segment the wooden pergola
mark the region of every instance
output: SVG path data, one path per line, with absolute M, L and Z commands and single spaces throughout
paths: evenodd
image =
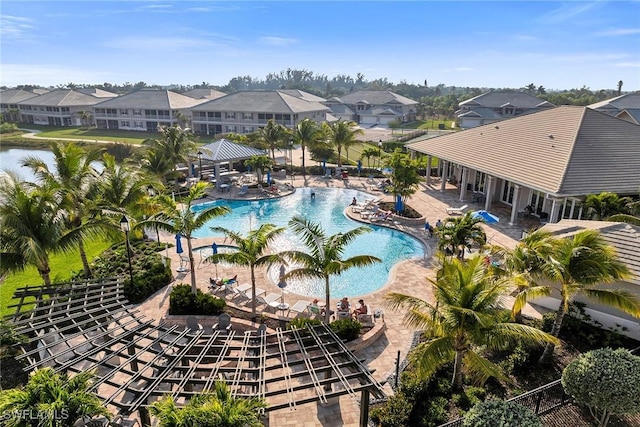
M 41 367 L 51 367 L 57 371 L 75 373 L 94 369 L 96 376 L 93 389 L 106 405 L 126 418 L 137 412 L 143 425 L 149 423 L 148 406 L 165 395 L 173 396 L 178 404 L 183 404 L 195 395 L 213 389 L 215 381 L 226 381 L 235 397 L 259 397 L 265 399 L 267 412 L 314 402 L 322 404 L 335 397 L 349 395 L 360 402 L 360 425 L 367 426 L 370 395 L 379 400 L 385 397 L 382 387 L 373 377 L 368 369 L 326 325 L 268 333 L 263 329 L 244 331 L 193 330 L 176 326 L 167 326 L 144 317 L 123 297 L 121 278 L 69 283 L 50 288 L 40 286 L 19 288 L 14 295 L 18 300 L 12 321 L 18 333 L 29 337 L 18 359 L 26 359 L 26 371 Z

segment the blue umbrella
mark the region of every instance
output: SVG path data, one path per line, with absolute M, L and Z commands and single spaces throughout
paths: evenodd
M 267 173 L 267 183 L 270 187 L 271 183 L 271 173 L 269 170 Z
M 478 210 L 480 211 L 476 211 L 472 212 L 471 217 L 475 219 L 479 218 L 483 220 L 484 222 L 489 224 L 491 223 L 495 223 L 499 222 L 499 218 L 496 216 L 490 213 L 485 210 Z
M 196 172 L 194 163 L 191 163 L 191 174 L 194 178 L 196 176 Z
M 323 174 L 326 174 L 326 159 L 324 159 L 323 158 L 322 163 Z
M 362 162 L 363 161 L 359 160 L 358 159 L 357 166 L 358 175 L 360 175 L 360 174 L 362 167 Z
M 400 195 L 396 195 L 395 209 L 397 213 L 401 212 L 403 209 L 403 205 L 402 198 Z
M 181 236 L 178 232 L 175 237 L 176 241 L 176 253 L 179 254 L 183 253 L 184 252 L 182 247 L 181 240 Z

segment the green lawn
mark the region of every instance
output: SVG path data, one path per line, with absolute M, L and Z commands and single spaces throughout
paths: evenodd
M 74 127 L 56 128 L 46 127 L 38 136 L 50 138 L 68 138 L 81 139 L 89 141 L 102 140 L 125 143 L 132 144 L 141 144 L 145 139 L 158 137 L 156 133 L 152 133 L 129 131 L 106 130 L 96 129 L 85 129 Z
M 0 286 L 0 317 L 15 313 L 15 308 L 8 308 L 8 306 L 18 301 L 11 300 L 16 289 L 28 285 L 37 285 L 42 284 L 42 280 L 35 267 L 29 267 L 22 272 L 10 273 Z M 65 281 L 70 279 L 74 271 L 80 271 L 82 268 L 82 263 L 78 251 L 75 250 L 67 254 L 60 254 L 51 256 L 50 261 L 51 275 L 52 281 Z M 90 261 L 112 245 L 112 242 L 98 239 L 94 241 L 86 242 L 85 247 L 89 261 Z

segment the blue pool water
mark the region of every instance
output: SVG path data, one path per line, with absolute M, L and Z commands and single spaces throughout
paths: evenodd
M 296 235 L 286 225 L 293 216 L 301 216 L 321 225 L 328 236 L 353 229 L 361 224 L 344 216 L 344 210 L 355 196 L 360 202 L 373 198 L 368 194 L 351 189 L 313 188 L 316 194 L 315 200 L 310 197 L 312 188 L 299 188 L 291 195 L 280 198 L 252 201 L 216 201 L 194 206 L 193 210 L 201 210 L 205 207 L 217 204 L 228 206 L 232 209 L 232 213 L 212 220 L 204 227 L 194 233 L 194 237 L 206 237 L 219 235 L 210 230 L 210 226 L 218 226 L 239 232 L 244 235 L 250 230 L 264 223 L 272 223 L 285 228 L 286 232 L 271 245 L 276 253 L 285 250 L 305 250 L 304 246 Z M 425 249 L 420 241 L 406 234 L 393 229 L 367 225 L 373 231 L 357 237 L 347 248 L 343 256 L 347 258 L 356 255 L 374 255 L 383 261 L 367 267 L 350 269 L 341 275 L 330 277 L 330 292 L 333 297 L 349 296 L 354 297 L 370 293 L 382 287 L 387 281 L 390 269 L 400 261 L 412 258 L 425 256 Z M 324 297 L 324 283 L 320 281 L 288 281 L 286 290 L 308 296 Z M 279 266 L 275 266 L 269 270 L 269 276 L 274 282 L 278 281 Z

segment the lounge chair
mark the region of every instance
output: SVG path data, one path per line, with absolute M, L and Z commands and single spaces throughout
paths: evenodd
M 452 215 L 456 214 L 457 215 L 461 215 L 465 212 L 463 211 L 469 207 L 466 204 L 458 208 L 450 207 L 446 208 L 447 214 Z
M 239 295 L 249 300 L 253 299 L 253 295 L 251 285 L 249 285 L 249 288 L 245 290 L 239 291 Z M 265 294 L 265 290 L 257 287 L 255 289 L 255 296 L 257 297 L 260 295 Z
M 310 302 L 305 300 L 299 300 L 292 306 L 290 306 L 289 310 L 297 313 L 300 314 L 307 312 L 307 307 L 309 306 Z
M 242 196 L 247 194 L 248 190 L 248 185 L 242 185 L 241 189 L 238 191 L 237 195 Z
M 271 304 L 275 302 L 280 299 L 281 299 L 282 295 L 280 293 L 272 292 L 265 296 L 259 295 L 256 296 L 256 300 L 258 304 L 269 306 L 273 306 Z

